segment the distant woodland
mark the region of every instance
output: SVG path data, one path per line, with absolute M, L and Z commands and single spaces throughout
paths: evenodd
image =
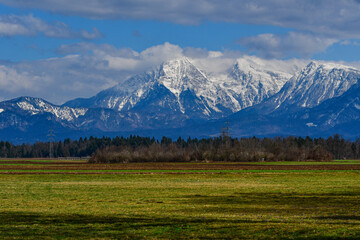
M 204 139 L 190 138 L 187 139 L 179 138 L 175 141 L 170 138 L 164 137 L 160 140 L 153 138 L 136 136 L 111 138 L 107 137 L 97 138 L 98 137 L 82 138 L 75 140 L 67 139 L 60 141 L 51 143 L 47 142 L 39 142 L 32 144 L 13 145 L 11 142 L 0 141 L 0 158 L 46 158 L 51 156 L 55 158 L 68 157 L 90 157 L 89 162 L 96 163 L 115 163 L 138 162 L 179 162 L 202 161 L 237 161 L 241 162 L 258 161 L 328 161 L 334 159 L 360 159 L 360 139 L 353 141 L 349 141 L 336 134 L 326 139 L 322 138 L 283 137 L 267 138 L 257 138 L 255 137 L 238 139 L 225 136 L 213 138 L 202 138 Z

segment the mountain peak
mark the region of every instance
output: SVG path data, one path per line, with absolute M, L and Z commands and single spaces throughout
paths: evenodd
M 304 69 L 305 72 L 316 71 L 332 71 L 336 69 L 340 70 L 355 71 L 359 71 L 359 70 L 351 66 L 346 65 L 338 63 L 331 62 L 327 62 L 317 61 L 314 60 L 310 62 Z
M 196 68 L 187 57 L 179 57 L 181 58 L 177 58 L 171 59 L 169 60 L 164 62 L 159 66 L 160 70 L 177 69 L 195 68 Z
M 197 67 L 191 63 L 191 62 L 188 58 L 184 57 L 180 57 L 182 58 L 177 58 L 169 60 L 165 62 L 164 62 L 160 65 L 160 69 L 164 71 L 181 71 L 185 71 L 189 69 L 197 69 Z M 180 72 L 176 72 L 178 73 Z
M 360 71 L 351 67 L 333 63 L 326 63 L 315 61 L 311 61 L 302 71 L 295 75 L 286 83 L 281 91 L 273 97 L 270 101 L 275 101 L 277 105 L 276 109 L 282 105 L 295 105 L 299 107 L 313 107 L 328 99 L 342 95 L 345 92 L 360 79 Z
M 45 113 L 49 113 L 53 115 L 62 120 L 71 121 L 80 116 L 84 116 L 87 111 L 87 108 L 72 108 L 65 106 L 60 107 L 44 100 L 40 98 L 25 96 L 20 97 L 10 100 L 1 102 L 2 107 L 0 108 L 10 110 L 14 112 L 21 112 L 26 113 L 31 115 L 35 115 Z
M 46 100 L 36 97 L 25 96 L 21 96 L 19 97 L 18 97 L 14 99 L 10 100 L 13 101 L 17 102 L 20 101 L 33 101 L 37 100 L 44 101 Z
M 186 64 L 191 64 L 190 60 L 187 57 L 183 56 L 182 57 L 174 58 L 164 62 L 163 65 L 166 64 L 173 64 L 177 63 Z
M 50 104 L 52 105 L 52 104 L 45 100 L 41 98 L 35 97 L 26 96 L 22 96 L 8 101 L 6 102 L 11 102 L 11 103 L 19 105 L 21 103 L 25 103 L 34 105 L 38 106 L 42 106 Z
M 315 68 L 319 67 L 319 66 L 321 63 L 319 61 L 313 60 L 305 67 L 305 69 L 310 68 Z
M 208 82 L 206 75 L 190 62 L 186 57 L 182 57 L 182 58 L 171 60 L 165 63 L 161 67 L 158 82 L 163 85 L 173 93 L 177 96 L 182 92 L 188 89 L 192 89 L 200 87 Z

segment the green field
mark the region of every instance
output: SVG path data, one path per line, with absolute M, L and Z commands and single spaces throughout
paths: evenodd
M 116 170 L 118 174 L 67 174 L 58 169 L 58 174 L 0 174 L 0 239 L 67 239 L 189 239 L 302 239 L 360 239 L 360 171 L 317 171 L 309 170 L 295 171 L 267 170 L 251 171 L 243 170 L 239 171 L 193 170 L 184 170 L 180 172 L 192 174 L 172 174 L 163 170 L 163 174 L 158 174 L 160 170 L 131 170 L 126 172 L 135 173 L 145 172 L 148 174 L 121 174 L 121 170 Z

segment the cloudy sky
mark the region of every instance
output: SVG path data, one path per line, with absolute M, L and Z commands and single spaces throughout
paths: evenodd
M 360 54 L 360 0 L 233 0 L 50 0 L 0 0 L 0 100 L 8 99 L 24 95 L 41 97 L 58 104 L 76 97 L 89 97 L 101 90 L 122 81 L 133 74 L 144 71 L 169 59 L 184 56 L 195 59 L 215 59 L 222 63 L 229 63 L 245 54 L 268 59 L 310 59 L 345 62 L 353 65 L 359 62 Z

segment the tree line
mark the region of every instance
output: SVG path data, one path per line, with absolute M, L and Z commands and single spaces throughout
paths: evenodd
M 184 139 L 180 137 L 175 141 L 170 138 L 165 137 L 158 139 L 148 137 L 132 136 L 126 137 L 104 137 L 100 138 L 96 137 L 82 138 L 76 140 L 66 139 L 62 141 L 53 142 L 51 151 L 54 158 L 63 157 L 90 157 L 90 162 L 104 162 L 108 163 L 115 162 L 161 162 L 212 161 L 305 161 L 309 160 L 324 161 L 335 159 L 360 159 L 360 139 L 353 141 L 346 140 L 339 135 L 335 135 L 328 138 L 292 137 L 256 138 L 258 137 L 242 138 L 233 138 L 226 136 L 211 138 L 192 138 Z M 15 145 L 9 142 L 0 141 L 0 158 L 45 158 L 50 156 L 50 142 L 37 142 L 33 144 L 27 144 Z

